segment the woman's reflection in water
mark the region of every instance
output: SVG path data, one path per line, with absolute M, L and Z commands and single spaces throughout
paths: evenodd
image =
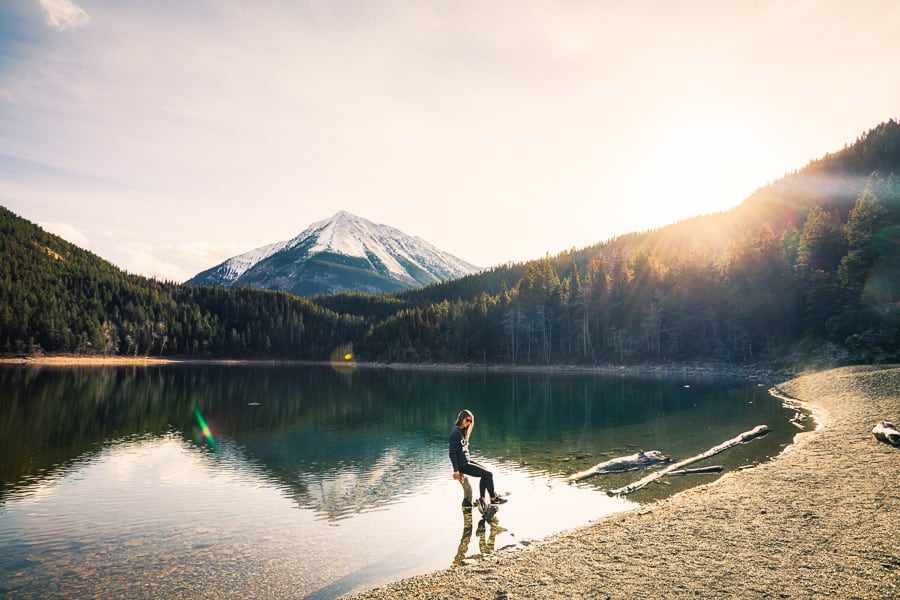
M 507 531 L 499 524 L 496 514 L 488 523 L 482 517 L 478 523 L 476 531 L 478 535 L 480 553 L 469 556 L 466 555 L 470 544 L 473 530 L 473 512 L 471 507 L 463 507 L 463 533 L 452 566 L 458 566 L 466 559 L 479 559 L 493 552 L 497 534 Z M 491 531 L 487 534 L 488 526 Z

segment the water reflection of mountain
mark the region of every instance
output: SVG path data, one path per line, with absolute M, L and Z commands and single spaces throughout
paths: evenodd
M 206 368 L 16 368 L 0 368 L 0 501 L 18 487 L 54 477 L 118 441 L 136 436 L 158 436 L 176 431 L 200 445 L 193 409 L 199 407 L 213 434 L 237 452 L 234 463 L 246 465 L 273 482 L 304 507 L 312 508 L 330 519 L 376 506 L 411 490 L 426 471 L 438 462 L 435 453 L 423 460 L 429 442 L 414 426 L 398 433 L 394 421 L 408 421 L 396 411 L 380 411 L 365 393 L 354 394 L 343 377 L 319 369 L 299 370 L 307 377 L 295 378 L 296 371 L 212 367 Z M 393 421 L 386 420 L 390 413 L 399 416 Z
M 457 410 L 466 406 L 477 414 L 473 445 L 477 455 L 537 471 L 563 475 L 592 465 L 607 455 L 642 449 L 658 449 L 676 456 L 705 449 L 759 423 L 773 424 L 787 417 L 762 391 L 739 383 L 705 382 L 684 387 L 681 382 L 614 378 L 509 374 L 367 371 L 339 374 L 326 367 L 216 365 L 127 368 L 0 368 L 0 501 L 8 490 L 49 475 L 123 437 L 177 433 L 195 441 L 195 406 L 207 421 L 213 435 L 234 453 L 237 468 L 251 468 L 276 485 L 299 504 L 332 519 L 380 506 L 404 494 L 413 493 L 429 473 L 449 469 L 445 445 Z
M 431 474 L 439 468 L 445 453 L 439 453 L 423 438 L 400 439 L 322 431 L 312 432 L 295 431 L 268 436 L 242 436 L 237 442 L 245 460 L 255 467 L 301 507 L 311 509 L 325 519 L 335 520 L 360 512 L 374 510 L 397 501 L 401 497 L 415 493 Z

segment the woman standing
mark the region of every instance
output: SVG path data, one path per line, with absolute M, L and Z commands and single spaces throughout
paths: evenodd
M 480 478 L 480 493 L 479 502 L 483 512 L 486 507 L 484 502 L 485 494 L 489 494 L 489 504 L 501 504 L 507 501 L 499 496 L 495 492 L 492 472 L 481 465 L 471 460 L 469 454 L 468 443 L 474 424 L 474 414 L 465 408 L 459 413 L 449 440 L 449 456 L 454 470 L 453 478 L 458 480 L 462 474 Z

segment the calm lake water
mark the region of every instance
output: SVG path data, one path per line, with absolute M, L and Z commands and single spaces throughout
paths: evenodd
M 326 366 L 183 365 L 155 367 L 0 367 L 0 596 L 43 597 L 293 597 L 332 598 L 541 538 L 718 477 L 710 474 L 669 479 L 619 499 L 603 492 L 640 479 L 647 471 L 598 476 L 573 485 L 565 477 L 602 461 L 643 450 L 657 450 L 680 461 L 763 423 L 774 432 L 697 465 L 720 464 L 731 470 L 762 461 L 780 452 L 799 430 L 788 422 L 793 414 L 758 384 L 693 376 L 641 379 L 611 376 L 361 370 L 338 372 Z M 498 489 L 511 494 L 493 524 L 483 524 L 477 511 L 461 509 L 462 489 L 452 478 L 446 443 L 459 409 L 470 408 L 477 417 L 471 441 L 472 454 L 494 470 Z

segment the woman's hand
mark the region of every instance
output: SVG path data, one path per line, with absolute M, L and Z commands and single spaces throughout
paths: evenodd
M 458 480 L 460 477 L 460 473 L 457 471 L 456 470 L 453 474 L 453 478 L 456 480 Z

